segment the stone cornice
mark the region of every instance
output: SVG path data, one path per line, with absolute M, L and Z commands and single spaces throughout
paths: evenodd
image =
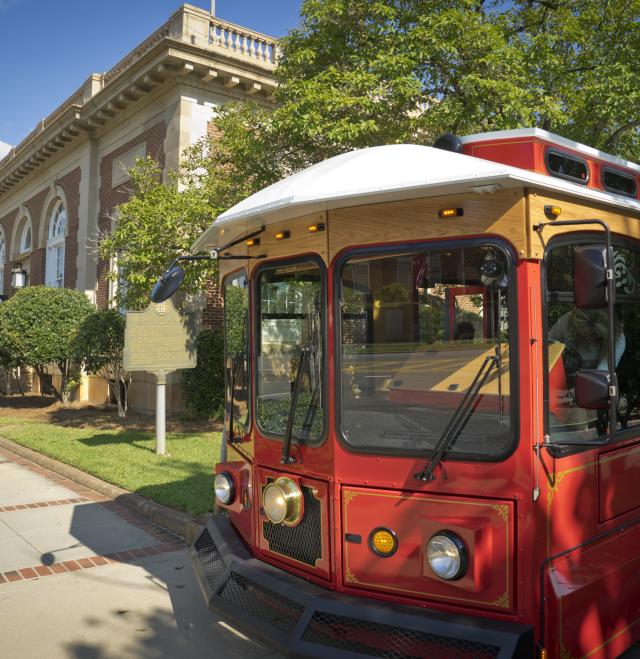
M 152 92 L 177 81 L 209 89 L 242 98 L 250 97 L 270 106 L 277 85 L 275 75 L 277 44 L 272 38 L 211 17 L 206 11 L 184 4 L 167 22 L 105 74 L 92 74 L 79 89 L 45 119 L 0 162 L 0 199 L 57 154 L 63 151 L 84 133 L 93 136 L 120 114 L 138 104 Z

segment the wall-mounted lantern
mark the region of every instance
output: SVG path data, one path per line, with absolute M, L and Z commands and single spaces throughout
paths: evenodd
M 17 290 L 26 287 L 27 283 L 27 272 L 23 270 L 21 264 L 17 264 L 15 268 L 12 269 L 11 274 L 11 285 L 13 289 Z

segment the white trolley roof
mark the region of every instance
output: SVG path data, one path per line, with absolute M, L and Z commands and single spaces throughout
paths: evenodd
M 357 205 L 460 193 L 474 193 L 485 194 L 501 189 L 528 186 L 551 191 L 565 193 L 591 201 L 640 212 L 640 201 L 584 187 L 576 183 L 465 155 L 419 145 L 400 144 L 375 147 L 348 152 L 319 163 L 286 178 L 252 195 L 221 214 L 193 245 L 194 251 L 213 249 L 242 235 L 267 225 L 318 211 Z

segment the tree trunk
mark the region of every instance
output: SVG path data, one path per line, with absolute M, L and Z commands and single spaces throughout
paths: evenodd
M 45 370 L 39 367 L 35 367 L 36 372 L 40 380 L 40 384 L 41 394 L 44 398 L 45 393 L 43 389 L 43 384 L 46 380 L 45 376 L 48 375 Z M 51 391 L 56 399 L 62 402 L 62 397 L 61 393 L 57 390 L 52 382 L 50 386 Z
M 118 415 L 121 419 L 125 417 L 128 410 L 128 392 L 130 381 L 130 379 L 118 364 L 114 364 L 112 367 L 113 375 L 113 382 L 110 378 L 108 379 L 109 385 L 112 390 L 117 403 Z
M 70 391 L 68 387 L 70 366 L 68 361 L 57 364 L 59 368 L 61 374 L 60 393 L 60 400 L 64 405 L 68 405 L 70 401 Z
M 14 370 L 12 370 L 12 372 L 16 381 L 19 391 L 22 397 L 26 397 L 26 395 L 23 388 L 21 380 L 21 367 L 19 366 Z
M 118 411 L 118 415 L 121 419 L 126 416 L 126 410 L 124 407 L 122 398 L 122 391 L 121 382 L 120 378 L 116 378 L 113 385 L 114 393 L 116 399 Z

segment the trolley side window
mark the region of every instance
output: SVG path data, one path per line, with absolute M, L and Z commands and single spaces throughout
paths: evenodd
M 583 160 L 565 153 L 550 149 L 547 149 L 545 153 L 546 166 L 549 173 L 554 176 L 582 184 L 586 184 L 589 179 L 589 171 L 587 163 Z
M 225 348 L 225 412 L 228 430 L 233 426 L 233 437 L 229 434 L 229 440 L 237 439 L 249 426 L 249 324 L 248 281 L 245 272 L 227 277 L 224 284 Z
M 634 176 L 609 168 L 604 168 L 602 171 L 602 181 L 604 188 L 608 191 L 633 197 L 636 197 L 637 193 L 637 189 L 636 180 Z
M 340 420 L 342 437 L 355 449 L 390 453 L 427 452 L 434 447 L 451 422 L 457 424 L 449 454 L 499 459 L 512 449 L 510 378 L 510 325 L 509 300 L 512 287 L 509 258 L 497 244 L 398 253 L 388 253 L 349 258 L 341 269 L 341 357 Z M 459 411 L 466 396 L 468 404 L 462 417 Z
M 284 436 L 289 416 L 293 412 L 293 437 L 310 442 L 318 442 L 323 438 L 325 423 L 323 382 L 324 378 L 324 328 L 325 306 L 324 277 L 317 263 L 305 262 L 285 265 L 268 266 L 260 270 L 257 283 L 258 328 L 256 357 L 257 373 L 257 421 L 263 432 L 271 435 Z M 297 385 L 299 395 L 294 403 L 293 393 Z
M 551 439 L 561 443 L 563 439 L 596 439 L 608 433 L 608 410 L 584 410 L 578 406 L 575 399 L 575 380 L 578 369 L 608 369 L 607 348 L 608 330 L 606 309 L 580 309 L 575 306 L 573 280 L 573 259 L 576 242 L 575 237 L 572 244 L 562 244 L 551 248 L 546 258 L 547 302 L 547 344 L 546 348 L 548 429 Z M 615 307 L 615 359 L 619 388 L 618 431 L 640 424 L 640 251 L 621 245 L 614 245 L 614 266 L 616 290 Z

